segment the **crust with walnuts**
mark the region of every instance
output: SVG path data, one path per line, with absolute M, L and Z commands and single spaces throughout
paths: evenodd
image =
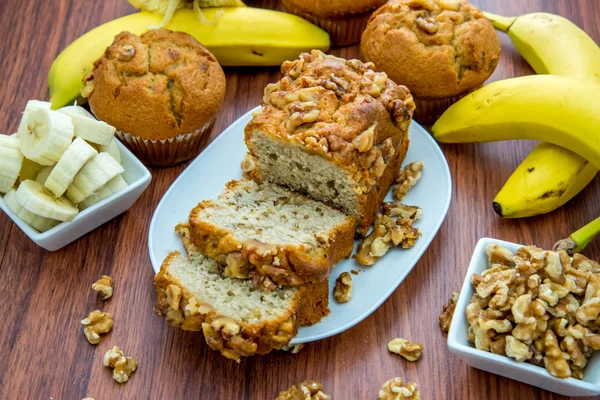
M 170 264 L 180 256 L 179 252 L 173 252 L 165 260 L 159 272 L 154 279 L 154 284 L 157 292 L 156 313 L 166 318 L 172 326 L 190 331 L 202 331 L 208 344 L 212 349 L 220 351 L 223 356 L 238 361 L 243 357 L 259 354 L 265 354 L 274 349 L 278 349 L 287 344 L 297 333 L 300 321 L 297 316 L 301 300 L 305 289 L 297 289 L 295 294 L 286 311 L 275 317 L 261 319 L 259 323 L 246 324 L 235 320 L 226 315 L 220 315 L 215 311 L 214 304 L 201 303 L 190 290 L 169 272 Z

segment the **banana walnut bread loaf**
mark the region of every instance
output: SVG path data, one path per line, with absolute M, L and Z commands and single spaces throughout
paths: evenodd
M 225 265 L 225 275 L 240 278 L 251 278 L 262 286 L 282 285 L 287 286 L 299 286 L 308 282 L 320 282 L 327 278 L 334 264 L 350 256 L 354 245 L 355 218 L 304 196 L 267 182 L 261 184 L 244 180 L 230 182 L 217 200 L 205 200 L 192 210 L 189 217 L 190 239 L 199 251 Z
M 369 229 L 407 151 L 409 143 L 408 132 L 415 106 L 408 89 L 389 80 L 385 73 L 376 73 L 372 63 L 342 59 L 314 50 L 309 54 L 303 53 L 298 60 L 285 62 L 280 69 L 284 76 L 280 81 L 265 87 L 262 108 L 245 127 L 245 140 L 250 154 L 243 164 L 244 172 L 257 182 L 266 181 L 282 185 L 338 208 L 346 214 L 357 217 L 357 233 L 364 235 Z
M 189 331 L 202 331 L 209 346 L 227 358 L 239 361 L 241 357 L 267 353 L 274 349 L 280 349 L 296 335 L 301 321 L 299 315 L 303 306 L 302 300 L 305 295 L 306 287 L 279 287 L 272 291 L 257 289 L 250 281 L 223 276 L 221 264 L 199 253 L 193 253 L 185 257 L 174 251 L 165 260 L 154 281 L 158 297 L 155 308 L 156 312 L 166 318 L 171 325 Z

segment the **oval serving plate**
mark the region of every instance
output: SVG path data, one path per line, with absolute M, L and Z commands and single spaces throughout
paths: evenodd
M 298 335 L 291 343 L 295 344 L 313 341 L 329 337 L 351 328 L 369 315 L 391 295 L 416 264 L 438 231 L 446 215 L 450 203 L 452 186 L 449 168 L 443 153 L 427 131 L 413 121 L 410 127 L 410 145 L 404 164 L 415 161 L 423 161 L 425 165 L 419 182 L 408 194 L 402 202 L 411 205 L 417 205 L 423 209 L 422 217 L 415 224 L 423 234 L 411 249 L 392 249 L 372 267 L 363 268 L 353 259 L 341 261 L 332 272 L 330 280 L 330 315 L 314 326 L 300 328 Z M 159 270 L 164 258 L 173 250 L 184 252 L 181 241 L 174 231 L 175 225 L 186 220 L 191 209 L 203 200 L 217 198 L 228 181 L 241 178 L 240 163 L 247 151 L 244 141 L 244 126 L 252 119 L 251 110 L 237 120 L 220 134 L 180 175 L 167 191 L 157 206 L 150 225 L 148 242 L 151 261 L 155 272 Z M 335 301 L 332 294 L 336 278 L 340 273 L 353 269 L 362 271 L 353 280 L 353 300 L 341 305 Z M 386 200 L 391 201 L 391 193 Z

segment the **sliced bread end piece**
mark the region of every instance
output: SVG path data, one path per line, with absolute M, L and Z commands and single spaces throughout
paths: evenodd
M 272 291 L 259 290 L 249 281 L 226 277 L 221 274 L 222 268 L 217 262 L 196 252 L 184 258 L 179 252 L 173 252 L 165 260 L 154 281 L 158 297 L 154 310 L 160 315 L 164 316 L 171 325 L 185 330 L 202 331 L 208 344 L 212 349 L 220 351 L 223 356 L 239 362 L 241 357 L 267 353 L 288 344 L 298 331 L 299 320 L 297 313 L 305 288 L 278 288 Z

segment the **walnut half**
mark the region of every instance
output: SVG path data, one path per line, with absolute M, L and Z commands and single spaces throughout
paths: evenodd
M 336 280 L 334 291 L 334 297 L 338 302 L 343 303 L 350 301 L 352 297 L 352 279 L 351 275 L 347 272 L 342 272 Z
M 420 216 L 420 212 L 415 212 L 411 214 L 414 218 L 403 218 L 399 217 L 396 219 L 384 214 L 378 214 L 375 220 L 372 232 L 367 235 L 359 246 L 356 255 L 357 261 L 362 265 L 371 266 L 394 246 L 406 249 L 412 247 L 421 234 L 418 229 L 412 226 L 413 222 Z
M 119 383 L 124 383 L 128 381 L 130 377 L 137 368 L 137 361 L 130 357 L 125 357 L 122 351 L 116 346 L 105 353 L 103 361 L 104 366 L 109 367 L 113 369 L 113 379 Z
M 92 290 L 97 291 L 100 297 L 104 301 L 108 299 L 113 296 L 112 277 L 104 275 L 92 285 Z
M 449 304 L 444 305 L 442 314 L 439 317 L 439 321 L 440 327 L 443 332 L 448 332 L 450 328 L 451 323 L 455 309 L 457 301 L 458 301 L 459 293 L 457 292 L 453 292 L 452 296 L 448 303 Z
M 378 400 L 420 400 L 420 394 L 417 387 L 417 384 L 413 382 L 409 382 L 404 386 L 401 378 L 397 377 L 389 380 L 384 383 L 381 389 L 378 394 Z
M 423 162 L 417 161 L 409 164 L 399 171 L 395 181 L 395 185 L 392 190 L 394 200 L 401 201 L 406 195 L 411 188 L 417 183 L 421 176 L 421 171 L 424 166 Z
M 295 386 L 293 386 L 286 390 L 279 393 L 276 400 L 329 400 L 332 398 L 323 392 L 323 388 L 322 384 L 314 381 L 304 381 Z
M 422 344 L 418 343 L 411 343 L 407 340 L 403 338 L 396 338 L 388 343 L 388 350 L 393 353 L 400 355 L 404 358 L 409 361 L 415 362 L 419 359 L 424 348 Z
M 113 321 L 111 315 L 106 312 L 102 312 L 98 310 L 94 310 L 88 315 L 89 316 L 80 322 L 84 325 L 84 333 L 86 337 L 91 344 L 98 344 L 100 341 L 100 334 L 106 333 L 110 331 L 113 325 Z

